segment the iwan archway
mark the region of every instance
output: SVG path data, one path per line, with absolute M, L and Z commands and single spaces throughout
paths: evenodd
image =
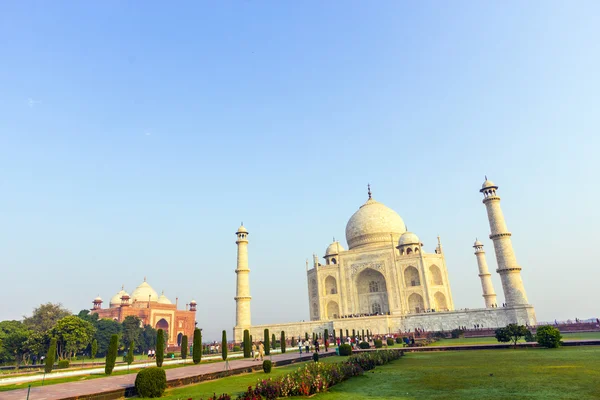
M 360 272 L 356 279 L 356 286 L 358 302 L 358 308 L 357 312 L 360 314 L 386 314 L 390 311 L 388 300 L 387 286 L 384 275 L 370 267 Z

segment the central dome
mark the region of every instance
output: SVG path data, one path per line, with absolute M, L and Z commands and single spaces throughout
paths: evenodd
M 146 301 L 144 302 L 153 301 L 158 301 L 159 296 L 155 290 L 147 283 L 145 277 L 143 282 L 132 292 L 131 298 L 135 301 Z
M 346 240 L 350 249 L 373 245 L 387 244 L 391 246 L 397 242 L 400 235 L 406 231 L 404 222 L 400 216 L 393 210 L 369 197 L 367 202 L 361 206 L 357 212 L 355 212 L 348 222 L 346 228 Z

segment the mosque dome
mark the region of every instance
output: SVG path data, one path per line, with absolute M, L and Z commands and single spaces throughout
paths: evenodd
M 164 294 L 164 290 L 161 295 L 158 299 L 158 303 L 163 304 L 172 304 L 172 303 Z
M 133 301 L 146 301 L 146 303 L 150 297 L 150 301 L 158 301 L 159 297 L 157 293 L 146 281 L 146 278 L 132 293 L 131 297 Z
M 369 193 L 369 200 L 358 209 L 352 216 L 348 222 L 346 228 L 346 240 L 350 249 L 375 244 L 390 244 L 390 233 L 396 241 L 400 235 L 406 231 L 404 222 L 400 216 L 393 210 L 371 198 Z
M 111 298 L 110 303 L 111 307 L 113 305 L 120 305 L 122 301 L 121 302 L 121 297 L 125 294 L 127 294 L 128 293 L 124 291 L 124 288 L 123 288 Z
M 484 183 L 482 185 L 482 189 L 491 188 L 497 188 L 497 187 L 492 181 L 487 179 L 487 176 L 486 179 Z
M 236 233 L 248 233 L 247 229 L 243 226 L 243 223 L 238 229 Z
M 482 246 L 484 245 L 480 242 L 480 241 L 476 239 L 476 240 L 473 247 Z
M 336 255 L 345 250 L 339 242 L 340 241 L 336 241 L 332 243 L 327 247 L 325 254 L 326 257 L 332 255 Z
M 415 244 L 419 245 L 420 241 L 416 234 L 415 234 L 411 232 L 406 232 L 401 235 L 399 242 L 398 241 L 399 246 L 407 245 L 411 245 Z

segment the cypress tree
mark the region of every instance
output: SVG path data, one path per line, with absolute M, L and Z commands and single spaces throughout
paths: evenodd
M 280 342 L 281 348 L 281 353 L 285 353 L 286 352 L 286 348 L 285 335 L 284 331 L 282 329 L 281 334 Z
M 105 369 L 105 374 L 110 375 L 114 368 L 118 350 L 118 344 L 119 338 L 117 334 L 111 335 L 111 337 L 108 349 L 107 351 Z
M 251 356 L 251 343 L 249 331 L 248 329 L 244 330 L 243 341 L 243 350 L 244 358 L 250 358 Z
M 271 345 L 272 349 L 275 349 L 276 347 L 276 338 L 274 332 L 271 336 Z
M 95 338 L 92 342 L 91 347 L 91 353 L 90 355 L 92 359 L 92 361 L 96 358 L 97 352 L 97 341 Z
M 181 348 L 181 356 L 183 360 L 186 360 L 188 355 L 188 339 L 187 335 L 183 335 L 182 337 Z
M 365 341 L 365 331 L 363 328 L 362 333 L 362 341 Z
M 193 352 L 192 356 L 194 364 L 197 364 L 201 362 L 202 350 L 202 340 L 201 331 L 198 327 L 194 331 L 193 344 L 193 348 L 192 350 Z
M 128 365 L 131 365 L 134 360 L 134 341 L 132 340 L 129 346 L 128 352 L 126 357 L 126 361 Z
M 313 344 L 316 338 L 316 335 L 313 331 L 312 336 L 312 342 Z
M 164 331 L 163 329 L 158 329 L 157 335 L 156 354 L 156 363 L 157 367 L 162 367 L 162 366 L 164 359 L 164 348 L 165 344 Z
M 223 330 L 222 333 L 222 358 L 224 361 L 227 360 L 227 356 L 228 352 L 227 343 L 226 330 Z M 245 335 L 247 331 L 247 329 L 244 334 Z
M 354 343 L 354 341 L 356 337 L 355 329 L 353 329 L 352 332 L 352 340 Z
M 305 340 L 308 341 L 309 340 L 309 336 L 307 332 L 305 332 Z
M 329 350 L 328 349 L 329 339 L 329 333 L 328 329 L 325 329 L 324 332 L 323 337 L 324 335 L 324 343 L 325 351 Z
M 349 331 L 350 330 L 346 329 L 346 337 L 347 339 L 350 335 L 349 336 Z
M 45 373 L 50 373 L 52 370 L 54 365 L 56 354 L 57 339 L 56 338 L 52 338 L 51 343 L 46 356 L 45 361 Z
M 270 344 L 269 329 L 265 329 L 264 332 L 264 345 L 265 355 L 270 355 Z
M 334 328 L 332 331 L 332 338 L 334 346 L 337 345 L 336 332 Z
M 295 336 L 292 336 L 291 342 L 291 346 L 294 347 L 298 346 L 297 345 L 297 343 L 295 337 Z
M 340 330 L 340 334 L 339 336 L 341 344 L 343 344 L 343 332 L 341 328 Z

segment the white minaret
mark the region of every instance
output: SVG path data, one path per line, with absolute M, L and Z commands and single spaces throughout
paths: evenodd
M 493 240 L 497 263 L 498 268 L 497 271 L 500 275 L 506 304 L 507 306 L 524 305 L 529 304 L 520 274 L 521 268 L 517 263 L 510 238 L 511 234 L 508 230 L 506 224 L 500 205 L 500 197 L 496 195 L 497 186 L 486 178 L 480 191 L 484 196 L 483 202 L 486 206 L 491 232 L 489 238 Z
M 240 328 L 245 329 L 251 327 L 251 321 L 250 300 L 251 300 L 249 284 L 248 252 L 247 248 L 248 244 L 248 232 L 242 224 L 236 233 L 237 237 L 236 243 L 238 247 L 237 258 L 237 267 L 236 271 L 237 277 L 237 288 L 235 300 L 236 302 L 236 328 Z
M 485 252 L 483 249 L 483 245 L 480 241 L 476 240 L 473 247 L 475 248 L 475 253 L 477 260 L 480 278 L 483 291 L 483 295 L 485 302 L 486 308 L 491 308 L 496 306 L 497 304 L 496 294 L 494 290 L 490 274 L 485 256 Z

